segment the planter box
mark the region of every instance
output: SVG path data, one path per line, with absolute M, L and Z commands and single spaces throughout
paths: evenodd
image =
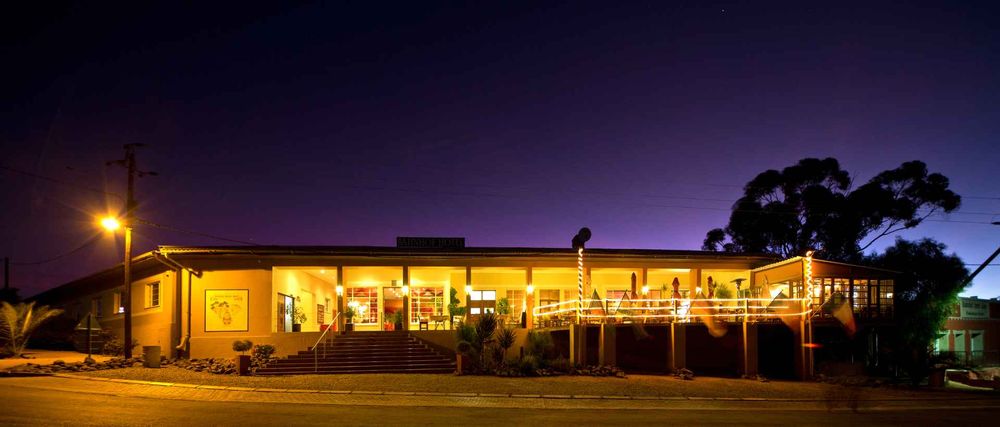
M 301 324 L 293 324 L 292 327 L 292 332 L 301 332 Z
M 238 375 L 242 376 L 246 376 L 250 374 L 251 356 L 249 355 L 238 355 L 236 360 L 237 364 Z

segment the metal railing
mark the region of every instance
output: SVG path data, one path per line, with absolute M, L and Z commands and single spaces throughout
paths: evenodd
M 620 300 L 584 299 L 581 319 L 587 322 L 605 323 L 612 322 L 680 322 L 693 321 L 700 318 L 714 318 L 718 320 L 755 321 L 806 315 L 815 310 L 808 306 L 803 311 L 803 303 L 808 302 L 809 298 L 716 298 L 710 299 L 668 298 L 666 299 L 624 299 Z M 535 307 L 531 314 L 542 323 L 556 323 L 576 318 L 580 302 L 571 300 Z
M 314 354 L 314 372 L 318 372 L 318 347 L 325 337 L 328 332 L 333 328 L 327 327 L 322 333 L 312 347 L 312 350 Z M 332 326 L 336 325 L 339 330 L 339 325 L 338 320 L 342 313 L 338 312 L 330 324 Z M 326 355 L 326 347 L 324 344 L 324 359 Z

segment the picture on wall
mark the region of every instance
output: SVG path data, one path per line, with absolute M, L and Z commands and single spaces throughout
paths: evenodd
M 228 331 L 248 331 L 248 307 L 249 289 L 210 289 L 205 291 L 205 332 Z

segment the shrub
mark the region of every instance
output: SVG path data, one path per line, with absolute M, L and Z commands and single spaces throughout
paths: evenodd
M 551 337 L 547 332 L 529 331 L 527 336 L 527 340 L 525 348 L 525 352 L 529 355 L 535 356 L 540 360 L 545 359 L 554 349 L 554 344 Z
M 571 363 L 565 358 L 560 355 L 549 363 L 549 367 L 554 371 L 565 373 L 570 373 L 573 371 L 573 367 Z
M 32 332 L 46 321 L 60 315 L 64 311 L 57 309 L 52 309 L 46 306 L 35 307 L 35 302 L 21 303 L 13 305 L 5 301 L 0 303 L 0 341 L 3 345 L 2 353 L 12 356 L 19 356 L 25 347 Z
M 503 349 L 505 354 L 508 349 L 512 347 L 516 340 L 516 331 L 512 328 L 502 328 L 496 335 L 497 344 Z
M 277 357 L 273 356 L 276 351 L 276 347 L 272 345 L 265 344 L 254 346 L 251 352 L 251 372 L 255 372 L 259 369 L 264 367 Z
M 253 347 L 253 343 L 249 340 L 235 340 L 232 345 L 233 351 L 239 352 L 242 354 L 244 354 Z
M 540 366 L 539 359 L 535 356 L 530 354 L 521 358 L 518 362 L 517 366 L 520 373 L 525 376 L 533 376 L 537 375 L 537 371 Z
M 124 350 L 123 339 L 114 334 L 112 331 L 105 329 L 98 334 L 103 344 L 101 352 L 103 355 L 114 356 L 124 356 Z M 131 347 L 133 350 L 139 345 L 139 341 L 133 338 Z

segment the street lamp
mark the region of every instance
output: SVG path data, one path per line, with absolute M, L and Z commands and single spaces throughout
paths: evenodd
M 124 226 L 124 256 L 123 263 L 124 289 L 122 293 L 122 300 L 124 331 L 124 356 L 127 360 L 132 357 L 132 329 L 131 290 L 132 232 L 132 222 L 127 219 L 123 222 L 111 216 L 100 219 L 100 225 L 109 232 L 113 232 Z
M 112 217 L 105 217 L 100 220 L 100 225 L 108 231 L 112 232 L 115 231 L 121 227 L 121 223 L 116 218 Z

